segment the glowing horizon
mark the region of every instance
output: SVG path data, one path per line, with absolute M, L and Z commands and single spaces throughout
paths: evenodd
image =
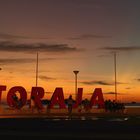
M 105 0 L 107 1 L 100 0 L 59 0 L 33 1 L 25 2 L 16 0 L 13 2 L 6 0 L 1 2 L 0 9 L 1 9 L 0 18 L 1 19 L 0 26 L 0 65 L 1 85 L 7 85 L 9 88 L 16 85 L 25 87 L 29 91 L 35 84 L 36 53 L 39 52 L 39 75 L 38 84 L 46 89 L 46 92 L 53 92 L 56 87 L 63 87 L 65 95 L 70 94 L 74 94 L 75 90 L 73 70 L 79 70 L 78 79 L 78 87 L 84 87 L 84 96 L 89 97 L 93 90 L 98 87 L 102 88 L 105 99 L 114 99 L 114 63 L 113 52 L 117 52 L 117 85 L 118 99 L 123 102 L 132 101 L 140 102 L 140 91 L 139 84 L 140 86 L 139 58 L 140 44 L 139 37 L 140 33 L 139 26 L 139 13 L 140 11 L 139 6 L 140 2 L 136 0 L 127 0 L 127 2 L 120 0 L 115 1 Z

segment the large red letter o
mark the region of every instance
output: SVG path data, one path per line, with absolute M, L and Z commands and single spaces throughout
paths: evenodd
M 25 89 L 26 88 L 24 88 L 20 86 L 14 86 L 16 87 L 12 87 L 9 91 L 7 95 L 7 102 L 10 107 L 11 107 L 15 104 L 14 103 L 13 97 L 17 91 L 18 92 L 20 93 L 20 99 L 22 104 L 21 104 L 20 108 L 21 108 L 26 104 L 27 98 L 27 93 Z

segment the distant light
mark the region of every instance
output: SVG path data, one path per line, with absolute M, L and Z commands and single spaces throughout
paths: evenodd
M 125 121 L 129 120 L 127 119 L 129 118 L 124 118 Z

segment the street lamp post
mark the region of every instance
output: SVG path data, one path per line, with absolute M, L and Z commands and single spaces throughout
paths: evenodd
M 75 94 L 77 98 L 77 74 L 80 72 L 76 70 L 74 71 L 73 71 L 75 75 Z
M 116 58 L 117 60 L 116 51 L 114 54 L 114 69 L 115 81 L 115 101 L 117 101 L 117 75 L 116 68 L 117 70 Z
M 36 65 L 36 88 L 38 85 L 38 52 L 37 52 Z

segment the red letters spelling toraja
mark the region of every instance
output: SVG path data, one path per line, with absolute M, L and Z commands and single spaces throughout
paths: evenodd
M 14 106 L 13 105 L 13 97 L 18 91 L 20 98 L 22 106 L 21 104 L 20 108 L 21 108 L 26 104 L 27 100 L 27 92 L 25 88 L 21 86 L 15 86 L 10 89 L 7 94 L 7 102 L 10 107 Z M 55 105 L 59 105 L 60 110 L 61 109 L 65 109 L 66 108 L 66 104 L 65 103 L 63 89 L 61 88 L 56 88 L 51 98 L 50 104 L 50 108 L 54 108 Z M 101 88 L 95 88 L 95 89 L 92 96 L 91 95 L 90 103 L 90 107 L 91 109 L 93 105 L 98 105 L 99 108 L 104 108 L 104 100 L 102 90 Z M 41 101 L 44 96 L 44 92 L 45 92 L 43 88 L 41 87 L 32 87 L 31 92 L 31 97 L 34 96 L 34 101 L 38 108 L 43 109 L 43 106 Z M 76 97 L 76 101 L 74 105 L 72 106 L 75 108 L 77 108 L 80 103 L 82 102 L 83 88 L 78 88 L 78 92 Z M 0 99 L 1 101 L 2 92 L 7 90 L 5 85 L 0 85 Z

